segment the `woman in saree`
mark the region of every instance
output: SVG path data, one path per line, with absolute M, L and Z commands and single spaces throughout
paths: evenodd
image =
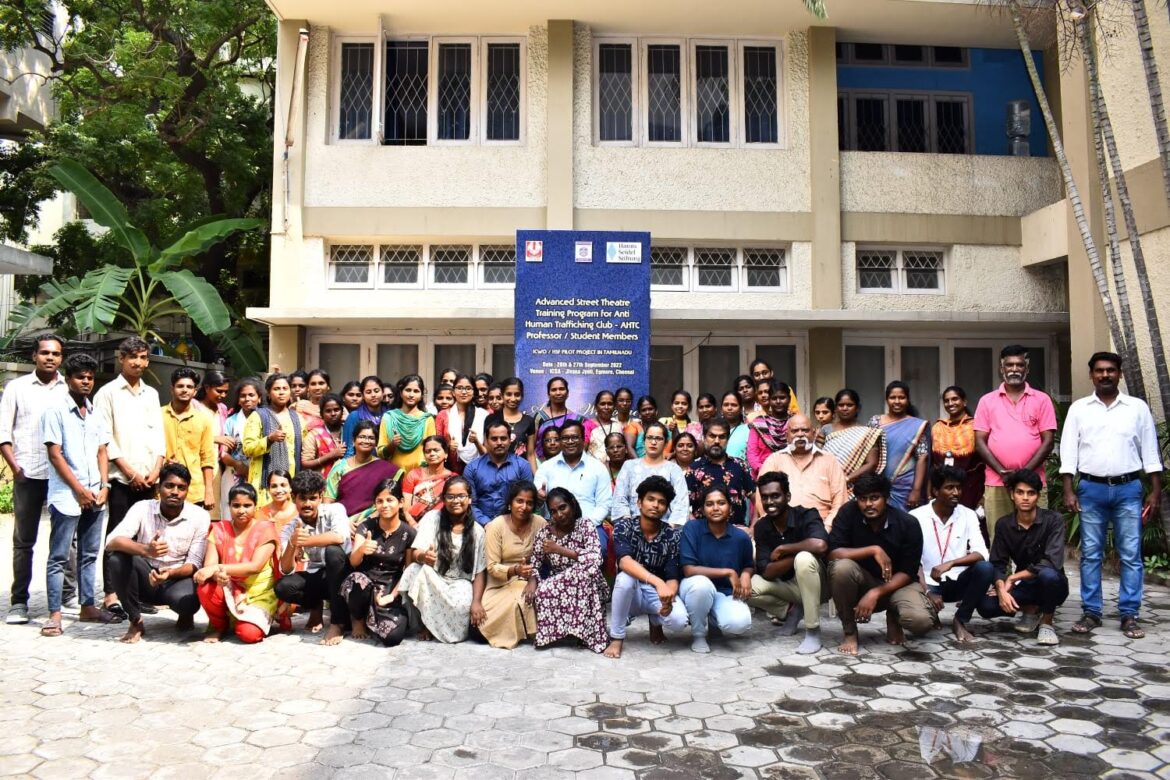
M 410 547 L 415 537 L 415 529 L 405 521 L 403 505 L 400 500 L 401 486 L 397 480 L 389 479 L 381 482 L 375 488 L 373 513 L 356 528 L 350 561 L 353 570 L 342 583 L 339 594 L 347 600 L 351 620 L 352 638 L 360 641 L 372 633 L 386 648 L 400 644 L 408 630 L 408 614 L 397 587 L 408 561 Z
M 377 435 L 374 423 L 368 420 L 362 420 L 354 427 L 354 454 L 335 463 L 326 480 L 325 495 L 323 499 L 326 503 L 340 503 L 344 508 L 347 516 L 354 519 L 373 505 L 375 488 L 385 480 L 401 480 L 402 471 L 398 466 L 375 457 L 374 452 L 377 440 Z
M 524 599 L 524 591 L 533 572 L 530 563 L 536 534 L 545 524 L 544 519 L 533 513 L 538 497 L 536 485 L 526 480 L 517 480 L 510 485 L 505 505 L 507 512 L 496 518 L 485 527 L 485 540 L 487 567 L 487 583 L 482 599 L 486 620 L 478 627 L 481 633 L 492 647 L 509 649 L 536 634 L 536 614 L 531 604 Z
M 747 460 L 753 479 L 757 476 L 761 466 L 770 455 L 786 448 L 788 443 L 787 439 L 788 415 L 791 391 L 787 384 L 774 380 L 769 380 L 767 405 L 768 413 L 757 417 L 749 423 L 747 454 Z
M 231 519 L 212 523 L 203 565 L 193 576 L 199 601 L 207 615 L 212 633 L 203 641 L 218 642 L 231 631 L 245 644 L 259 643 L 268 635 L 278 605 L 274 587 L 279 575 L 276 529 L 271 522 L 255 518 L 257 493 L 249 483 L 240 483 L 229 490 L 228 506 Z
M 849 487 L 859 477 L 865 474 L 884 471 L 886 459 L 886 446 L 881 430 L 860 423 L 858 417 L 861 410 L 860 395 L 854 390 L 846 388 L 839 391 L 834 398 L 836 421 L 822 428 L 824 439 L 824 449 L 836 458 L 844 471 Z
M 463 476 L 454 476 L 446 485 L 443 508 L 428 513 L 420 521 L 412 547 L 411 564 L 404 573 L 398 588 L 418 611 L 422 624 L 419 639 L 425 641 L 434 639 L 447 644 L 466 640 L 470 625 L 481 625 L 485 618 L 481 600 L 486 581 L 485 540 L 483 529 L 474 519 L 471 509 L 472 496 L 470 484 Z
M 382 380 L 378 376 L 371 375 L 363 378 L 360 383 L 362 403 L 350 411 L 346 417 L 342 433 L 346 456 L 353 455 L 353 433 L 357 423 L 363 420 L 369 420 L 379 427 L 386 408 L 384 404 Z
M 403 498 L 408 522 L 414 527 L 427 512 L 443 508 L 442 497 L 447 481 L 456 474 L 447 468 L 448 456 L 448 446 L 446 440 L 440 435 L 426 437 L 423 442 L 424 465 L 411 470 L 403 479 Z
M 886 397 L 887 414 L 872 416 L 869 426 L 882 429 L 887 449 L 887 457 L 884 473 L 892 485 L 889 504 L 908 512 L 925 502 L 925 484 L 931 446 L 929 440 L 929 423 L 917 416 L 916 410 L 911 403 L 909 387 L 903 382 L 896 380 L 887 385 L 885 393 Z
M 583 519 L 577 499 L 566 488 L 558 487 L 549 491 L 545 500 L 551 520 L 535 533 L 530 561 L 531 576 L 524 590 L 524 599 L 536 608 L 535 647 L 544 647 L 568 637 L 574 637 L 595 653 L 601 653 L 609 642 L 602 605 L 602 594 L 606 585 L 600 570 L 602 559 L 597 533 L 593 525 Z
M 937 420 L 931 428 L 931 468 L 936 469 L 945 466 L 952 466 L 964 470 L 967 475 L 959 502 L 971 509 L 978 507 L 983 499 L 985 475 L 984 464 L 975 447 L 974 419 L 967 406 L 967 395 L 961 387 L 951 385 L 942 393 L 942 403 L 946 416 Z
M 435 433 L 449 443 L 450 456 L 447 467 L 457 473 L 462 473 L 465 466 L 485 451 L 484 424 L 488 416 L 487 410 L 474 406 L 475 388 L 471 378 L 464 374 L 457 374 L 452 387 L 454 402 L 452 406 L 439 412 L 435 419 Z
M 556 456 L 545 453 L 543 447 L 543 436 L 546 431 L 555 428 L 559 429 L 565 422 L 571 420 L 584 422 L 587 427 L 584 440 L 588 441 L 588 434 L 591 429 L 590 421 L 586 421 L 582 416 L 568 409 L 567 404 L 569 393 L 569 386 L 567 380 L 559 376 L 549 379 L 546 385 L 547 402 L 538 412 L 535 418 L 537 429 L 536 441 L 537 449 L 537 461 L 542 462 Z
M 395 388 L 395 396 L 390 408 L 383 416 L 379 429 L 377 447 L 377 453 L 407 473 L 423 463 L 422 442 L 425 438 L 436 434 L 434 417 L 423 409 L 421 405 L 425 397 L 425 385 L 420 375 L 412 374 L 400 378 Z
M 274 470 L 269 475 L 267 484 L 270 502 L 257 510 L 257 519 L 273 522 L 276 527 L 278 539 L 286 525 L 296 519 L 298 514 L 296 506 L 291 496 L 291 478 L 287 471 L 279 470 Z
M 344 407 L 340 397 L 333 394 L 326 394 L 322 399 L 318 408 L 320 417 L 303 419 L 315 419 L 320 421 L 304 433 L 301 460 L 302 468 L 317 471 L 326 477 L 335 462 L 344 456 L 345 449 L 342 440 L 342 430 Z M 310 376 L 310 389 L 314 379 Z M 300 404 L 309 403 L 304 398 Z
M 294 476 L 299 468 L 302 445 L 302 434 L 299 416 L 291 408 L 291 389 L 286 375 L 276 373 L 266 379 L 267 406 L 258 408 L 255 414 L 249 417 L 244 427 L 242 447 L 249 460 L 249 482 L 257 491 L 260 506 L 266 505 L 270 500 L 267 490 L 268 475 L 274 470 L 283 470 Z
M 228 504 L 227 496 L 230 488 L 242 481 L 247 481 L 249 474 L 249 461 L 242 448 L 243 430 L 248 417 L 257 409 L 263 396 L 263 387 L 259 380 L 254 378 L 246 378 L 239 381 L 235 390 L 235 411 L 226 418 L 223 427 L 225 442 L 220 448 L 220 458 L 221 472 L 219 505 L 226 508 Z M 231 439 L 231 445 L 227 444 L 227 439 Z
M 720 408 L 722 415 L 728 422 L 731 428 L 726 452 L 729 457 L 744 459 L 746 456 L 749 428 L 742 416 L 743 407 L 738 393 L 733 390 L 724 393 L 720 402 Z

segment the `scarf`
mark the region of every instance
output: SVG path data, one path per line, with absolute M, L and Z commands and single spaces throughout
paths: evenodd
M 290 474 L 296 473 L 294 465 L 289 463 L 287 441 L 284 446 L 269 448 L 263 457 L 261 484 L 267 485 L 271 471 L 282 470 Z M 260 414 L 262 427 L 262 434 L 266 437 L 275 431 L 280 429 L 280 423 L 276 414 L 266 407 L 259 407 L 256 411 Z M 302 441 L 300 420 L 297 414 L 291 408 L 287 409 L 294 432 L 294 451 L 295 465 L 299 466 L 301 459 L 301 449 Z
M 395 432 L 401 437 L 397 448 L 399 452 L 410 452 L 419 447 L 424 436 L 427 421 L 430 417 L 429 413 L 424 412 L 416 416 L 411 415 L 399 409 L 393 409 L 385 413 L 384 420 L 388 420 L 388 426 L 391 439 Z
M 753 420 L 750 424 L 752 429 L 756 431 L 770 451 L 775 452 L 782 450 L 787 446 L 787 436 L 788 418 L 781 420 L 768 415 L 761 415 Z

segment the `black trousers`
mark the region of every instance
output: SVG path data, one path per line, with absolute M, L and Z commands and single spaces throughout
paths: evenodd
M 127 484 L 112 480 L 108 496 L 107 526 L 106 531 L 107 536 L 123 520 L 131 506 L 139 501 L 153 499 L 155 492 L 153 488 L 143 491 L 134 490 Z M 103 556 L 103 589 L 106 595 L 116 592 L 116 588 L 110 575 L 111 553 L 107 551 Z
M 34 550 L 37 541 L 42 514 L 47 499 L 48 479 L 25 479 L 13 483 L 14 520 L 13 535 L 13 581 L 11 591 L 11 604 L 28 604 L 30 583 L 32 578 Z M 67 602 L 77 595 L 76 561 L 76 540 L 71 543 L 69 559 L 65 569 L 65 577 L 62 592 L 62 601 Z
M 350 616 L 354 619 L 370 615 L 373 608 L 373 623 L 372 634 L 386 647 L 395 647 L 405 639 L 409 626 L 409 620 L 400 598 L 386 607 L 376 606 L 373 601 L 376 595 L 376 589 L 373 582 L 364 587 L 353 582 L 347 600 L 347 604 Z
M 351 570 L 348 558 L 339 544 L 325 547 L 325 567 L 312 572 L 296 572 L 283 576 L 275 588 L 276 597 L 285 602 L 316 608 L 326 599 L 329 603 L 331 624 L 347 631 L 350 627 L 349 609 L 345 599 L 339 595 L 342 583 Z
M 149 577 L 152 567 L 146 558 L 123 552 L 114 552 L 108 554 L 107 582 L 113 582 L 116 593 L 131 622 L 137 622 L 141 617 L 141 605 L 145 603 L 167 606 L 181 616 L 192 617 L 200 608 L 193 580 L 189 577 L 156 585 L 150 585 Z

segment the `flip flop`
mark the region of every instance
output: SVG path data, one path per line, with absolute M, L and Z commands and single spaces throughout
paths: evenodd
M 1071 629 L 1074 633 L 1081 634 L 1086 634 L 1101 626 L 1102 622 L 1101 618 L 1095 615 L 1088 613 L 1084 613 L 1081 619 L 1072 625 Z
M 40 631 L 42 636 L 51 637 L 61 636 L 63 632 L 60 620 L 50 619 L 45 622 Z
M 1127 638 L 1134 639 L 1144 638 L 1146 635 L 1143 629 L 1140 628 L 1138 621 L 1135 617 L 1128 617 L 1121 621 L 1121 629 L 1123 633 Z

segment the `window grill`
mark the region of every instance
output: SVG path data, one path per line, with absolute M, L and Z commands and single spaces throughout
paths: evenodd
M 895 101 L 896 105 L 897 149 L 901 152 L 928 152 L 927 112 L 927 101 L 922 98 L 899 98 Z
M 713 46 L 697 45 L 695 49 L 695 93 L 697 124 L 697 141 L 708 143 L 729 143 L 731 139 L 730 126 L 730 103 L 729 54 L 727 46 Z
M 779 288 L 784 286 L 784 274 L 786 270 L 786 251 L 781 248 L 753 248 L 743 250 L 743 261 L 745 270 L 746 286 L 750 288 Z
M 438 117 L 437 139 L 442 140 L 466 140 L 470 139 L 471 115 L 471 45 L 466 43 L 452 44 L 439 44 L 438 51 L 437 111 Z
M 341 49 L 341 54 L 338 117 L 338 138 L 348 140 L 370 138 L 371 130 L 373 87 L 373 67 L 374 47 L 373 43 L 343 43 Z
M 469 264 L 471 257 L 471 246 L 435 246 L 431 248 L 430 259 L 432 270 L 432 281 L 439 285 L 466 285 L 469 280 Z
M 482 268 L 483 280 L 484 284 L 493 284 L 506 285 L 515 283 L 516 263 L 516 253 L 515 246 L 507 245 L 499 246 L 485 246 L 480 248 L 480 264 Z
M 699 287 L 733 287 L 737 251 L 733 248 L 696 248 L 695 253 L 695 263 L 697 271 L 697 283 Z
M 854 102 L 854 107 L 856 138 L 856 148 L 860 151 L 886 151 L 888 147 L 888 118 L 887 114 L 888 106 L 886 99 L 879 97 L 858 97 Z
M 338 245 L 331 247 L 330 260 L 333 270 L 333 282 L 340 285 L 361 285 L 368 284 L 370 279 L 370 268 L 373 258 L 373 247 L 362 245 Z
M 897 251 L 866 250 L 857 252 L 857 266 L 859 285 L 860 289 L 890 290 L 894 289 L 894 277 Z
M 417 285 L 419 276 L 419 268 L 422 258 L 422 246 L 382 246 L 380 252 L 380 258 L 382 266 L 382 283 L 389 285 Z
M 774 143 L 778 142 L 777 59 L 775 47 L 745 46 L 743 56 L 744 82 L 744 107 L 745 143 Z
M 941 290 L 941 275 L 943 267 L 943 254 L 937 251 L 903 250 L 903 262 L 907 290 Z
M 598 44 L 598 69 L 599 141 L 631 141 L 633 137 L 633 122 L 632 75 L 633 53 L 631 44 Z
M 944 154 L 964 154 L 968 152 L 967 111 L 967 104 L 965 100 L 950 100 L 935 98 L 935 108 L 937 151 Z
M 682 140 L 681 99 L 681 53 L 679 45 L 648 45 L 647 50 L 647 120 L 648 140 L 652 142 L 678 142 Z
M 515 141 L 520 139 L 520 78 L 521 53 L 519 43 L 488 43 L 487 48 L 486 123 L 487 139 L 491 141 Z
M 651 284 L 655 286 L 672 287 L 685 287 L 686 283 L 685 274 L 687 263 L 688 249 L 680 247 L 663 247 L 651 246 Z
M 427 141 L 428 63 L 428 43 L 424 41 L 388 41 L 386 45 L 385 112 L 385 143 L 391 145 L 425 145 Z

